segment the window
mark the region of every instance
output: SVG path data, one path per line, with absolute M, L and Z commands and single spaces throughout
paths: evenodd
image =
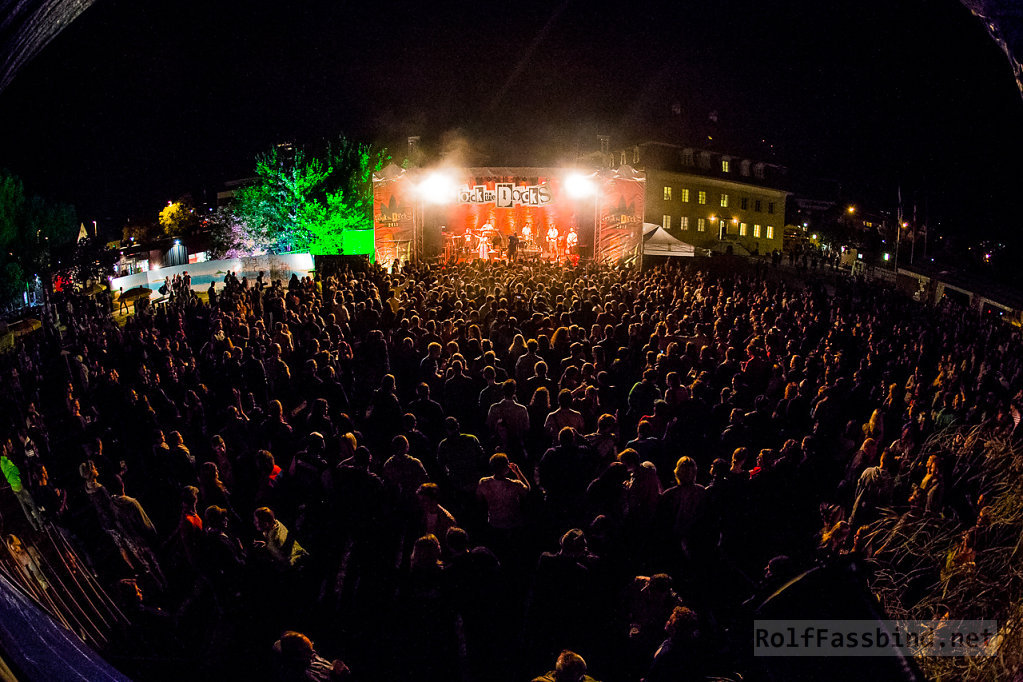
M 672 198 L 672 188 L 669 186 L 664 186 L 663 191 L 663 199 L 666 201 L 670 201 Z
M 680 219 L 680 229 L 683 231 L 688 231 L 689 227 L 689 220 L 688 216 L 682 216 Z
M 762 211 L 762 207 L 761 200 L 757 199 L 754 203 L 754 209 L 757 213 Z
M 666 230 L 670 230 L 671 226 L 671 216 L 667 214 L 662 216 L 662 227 Z
M 739 236 L 746 237 L 748 232 L 748 227 L 746 222 L 740 222 L 739 229 Z
M 622 151 L 620 155 L 620 164 L 622 165 L 626 165 L 626 152 Z
M 729 195 L 722 192 L 720 200 L 720 207 L 727 208 L 729 204 Z
M 761 225 L 759 224 L 754 224 L 753 229 L 753 237 L 759 239 L 761 236 Z
M 769 202 L 768 205 L 768 211 L 766 211 L 770 214 L 774 214 L 775 203 L 773 202 Z
M 722 173 L 726 173 L 730 172 L 730 160 L 728 159 L 722 159 Z
M 706 231 L 706 218 L 698 218 L 697 231 L 702 232 Z
M 699 191 L 698 194 L 698 203 L 702 205 L 707 203 L 706 202 L 706 192 L 704 191 Z
M 774 227 L 770 225 L 768 225 L 766 229 L 766 238 L 769 239 L 773 239 L 774 237 Z
M 764 179 L 765 174 L 765 164 L 759 162 L 754 168 L 754 174 L 756 178 Z
M 682 202 L 689 202 L 689 190 L 684 188 L 680 190 L 680 198 Z
M 748 210 L 749 201 L 748 197 L 742 197 L 740 200 L 740 206 L 741 210 Z
M 640 158 L 640 146 L 635 146 L 633 150 L 633 163 L 638 165 Z
M 745 177 L 749 177 L 750 173 L 750 165 L 751 165 L 749 160 L 743 160 L 740 164 L 740 171 L 741 175 Z
M 708 152 L 701 152 L 699 159 L 699 168 L 709 169 L 711 166 L 711 154 Z
M 682 153 L 682 161 L 684 165 L 690 166 L 694 166 L 694 153 L 692 149 L 685 149 Z

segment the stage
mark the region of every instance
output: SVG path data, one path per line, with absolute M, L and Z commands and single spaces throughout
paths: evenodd
M 596 259 L 602 262 L 624 262 L 637 257 L 641 238 L 645 178 L 631 169 L 603 169 L 586 171 L 575 168 L 530 167 L 402 169 L 392 164 L 374 176 L 374 224 L 377 261 L 389 263 L 398 260 L 454 262 L 528 260 L 556 262 Z

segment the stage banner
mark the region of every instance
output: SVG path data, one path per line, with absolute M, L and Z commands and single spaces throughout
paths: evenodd
M 452 249 L 456 254 L 478 250 L 480 235 L 492 241 L 494 248 L 491 256 L 503 254 L 509 235 L 516 234 L 520 240 L 520 252 L 542 254 L 547 257 L 575 255 L 579 242 L 588 243 L 591 230 L 580 233 L 580 213 L 585 211 L 586 203 L 569 197 L 564 190 L 564 178 L 571 170 L 549 167 L 474 167 L 456 170 L 456 192 L 449 202 L 427 223 L 440 222 L 448 249 Z
M 414 186 L 407 171 L 391 164 L 373 176 L 374 226 L 374 242 L 377 262 L 384 265 L 392 263 L 396 258 L 403 261 L 411 259 L 414 235 L 413 223 L 415 203 Z
M 599 217 L 599 238 L 594 258 L 599 262 L 610 264 L 628 263 L 637 265 L 641 240 L 644 211 L 645 175 L 628 166 L 623 166 L 613 171 L 606 171 L 600 174 Z

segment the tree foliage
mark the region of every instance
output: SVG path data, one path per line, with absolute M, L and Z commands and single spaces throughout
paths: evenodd
M 180 235 L 194 228 L 198 223 L 195 213 L 194 207 L 188 198 L 169 203 L 161 210 L 158 218 L 158 222 L 164 236 L 172 237 Z
M 29 279 L 50 269 L 54 252 L 74 243 L 78 235 L 79 225 L 74 208 L 69 205 L 26 194 L 23 183 L 19 177 L 7 171 L 0 170 L 0 304 L 5 304 L 21 292 Z
M 385 152 L 340 136 L 317 154 L 301 148 L 293 151 L 276 147 L 257 158 L 255 182 L 238 191 L 235 204 L 230 210 L 218 212 L 210 221 L 218 252 L 234 255 L 299 251 L 328 254 L 342 253 L 345 230 L 372 228 L 372 173 L 380 169 L 389 158 Z
M 129 223 L 123 226 L 122 231 L 122 240 L 126 242 L 133 240 L 138 244 L 145 243 L 158 237 L 163 228 L 157 223 L 148 223 L 140 222 L 138 223 Z

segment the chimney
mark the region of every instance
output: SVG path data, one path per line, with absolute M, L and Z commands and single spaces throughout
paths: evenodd
M 410 165 L 415 166 L 419 165 L 418 161 L 420 136 L 408 136 L 408 146 L 407 157 Z

